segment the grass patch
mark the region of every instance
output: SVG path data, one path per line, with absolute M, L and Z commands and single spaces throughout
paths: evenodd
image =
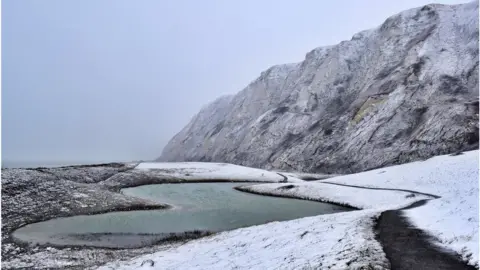
M 357 112 L 353 118 L 352 121 L 354 124 L 358 124 L 370 110 L 372 108 L 376 106 L 377 105 L 384 103 L 386 99 L 385 97 L 369 97 L 363 104 Z

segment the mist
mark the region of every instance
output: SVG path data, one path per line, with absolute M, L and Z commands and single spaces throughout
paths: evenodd
M 2 160 L 15 162 L 76 163 L 143 160 L 151 160 L 159 156 L 164 145 L 207 103 L 224 94 L 234 94 L 245 87 L 271 65 L 302 61 L 306 53 L 316 47 L 333 44 L 349 39 L 357 32 L 378 26 L 388 17 L 403 10 L 431 3 L 423 0 L 393 1 L 374 0 L 354 1 L 316 1 L 312 0 L 292 1 L 222 1 L 218 0 L 192 1 L 181 1 L 45 0 L 2 0 Z M 445 4 L 463 3 L 468 1 L 436 1 Z

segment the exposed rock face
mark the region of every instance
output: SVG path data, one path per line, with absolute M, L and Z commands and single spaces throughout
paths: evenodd
M 478 63 L 478 0 L 471 3 L 451 6 L 434 4 L 406 11 L 389 18 L 379 28 L 361 32 L 335 46 L 321 47 L 309 52 L 302 63 L 275 66 L 270 68 L 243 90 L 234 96 L 223 97 L 202 109 L 185 128 L 172 139 L 164 149 L 159 161 L 205 161 L 226 162 L 255 167 L 317 172 L 338 173 L 355 172 L 420 159 L 451 152 L 478 148 Z

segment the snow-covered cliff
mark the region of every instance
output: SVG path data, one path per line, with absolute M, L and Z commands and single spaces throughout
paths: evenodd
M 333 46 L 317 48 L 308 53 L 302 63 L 273 66 L 235 96 L 222 97 L 204 108 L 165 147 L 159 161 L 220 161 L 255 167 L 322 172 L 355 172 L 462 150 L 478 148 L 478 55 L 478 0 L 471 3 L 451 6 L 434 4 L 405 11 L 389 18 L 378 28 L 357 33 L 349 40 Z

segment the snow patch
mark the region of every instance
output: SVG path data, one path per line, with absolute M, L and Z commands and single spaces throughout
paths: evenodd
M 479 211 L 479 150 L 462 153 L 456 156 L 447 155 L 434 157 L 425 161 L 411 163 L 379 169 L 361 173 L 337 177 L 326 180 L 328 182 L 364 186 L 386 188 L 408 189 L 437 195 L 442 198 L 429 201 L 426 205 L 416 208 L 404 211 L 409 220 L 417 227 L 428 232 L 437 239 L 437 244 L 441 246 L 452 250 L 462 255 L 464 260 L 473 265 L 478 264 L 479 248 L 478 235 L 479 223 L 478 215 Z
M 284 181 L 284 177 L 276 173 L 260 169 L 246 167 L 237 165 L 222 163 L 192 162 L 147 162 L 145 163 L 141 163 L 134 169 L 143 170 L 157 171 L 162 173 L 166 173 L 170 176 L 177 177 L 186 180 L 204 181 L 215 180 L 241 181 L 268 182 L 280 182 Z M 299 182 L 297 181 L 300 180 L 293 177 L 289 177 L 293 181 Z
M 432 199 L 432 197 L 423 195 L 415 194 L 410 192 L 383 190 L 376 190 L 348 187 L 323 183 L 304 183 L 286 184 L 267 184 L 253 185 L 241 187 L 241 190 L 248 191 L 255 193 L 291 197 L 346 205 L 360 209 L 373 209 L 382 210 L 395 209 L 407 206 L 417 201 L 427 199 Z
M 276 222 L 225 232 L 159 252 L 142 256 L 127 262 L 114 262 L 104 266 L 99 269 L 138 269 L 143 261 L 152 260 L 155 264 L 147 269 L 298 269 L 304 268 L 339 269 L 351 268 L 356 269 L 367 266 L 383 269 L 389 266 L 380 244 L 376 241 L 373 231 L 374 221 L 384 210 L 401 208 L 419 200 L 433 199 L 423 206 L 405 211 L 406 215 L 414 225 L 436 237 L 438 245 L 445 247 L 462 255 L 465 261 L 473 265 L 478 264 L 478 150 L 455 156 L 446 155 L 437 157 L 421 162 L 417 162 L 384 168 L 361 173 L 336 177 L 327 180 L 284 184 L 275 183 L 250 186 L 242 188 L 255 192 L 339 203 L 365 209 L 356 211 L 310 217 L 284 222 Z M 365 187 L 402 189 L 442 196 L 434 200 L 431 196 L 407 191 L 377 190 L 333 185 L 337 183 Z M 140 168 L 163 168 L 167 165 L 144 165 Z M 187 166 L 177 163 L 177 167 Z M 214 168 L 221 165 L 210 164 Z
M 126 263 L 122 262 L 110 263 L 98 269 L 140 269 L 142 262 L 149 260 L 154 261 L 154 265 L 146 269 L 295 269 L 345 269 L 349 267 L 355 269 L 368 265 L 378 267 L 368 269 L 385 269 L 388 264 L 381 247 L 374 239 L 373 227 L 374 221 L 380 212 L 369 210 L 364 210 L 305 218 L 284 222 L 275 222 L 221 233 L 212 237 L 190 242 L 177 248 L 142 256 Z

